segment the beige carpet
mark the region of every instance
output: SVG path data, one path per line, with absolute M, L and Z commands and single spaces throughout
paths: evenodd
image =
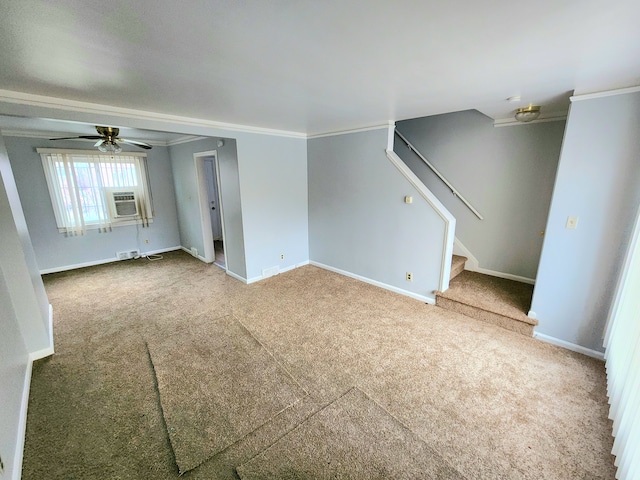
M 528 317 L 527 313 L 530 309 L 533 290 L 533 285 L 470 271 L 463 271 L 451 280 L 449 289 L 444 292 L 438 292 L 436 298 L 438 306 L 489 323 L 529 336 L 533 335 L 533 327 L 537 325 L 538 321 Z
M 34 365 L 28 414 L 23 479 L 176 479 L 179 473 L 166 431 L 145 341 L 151 335 L 170 335 L 203 319 L 234 315 L 308 393 L 305 398 L 183 476 L 189 479 L 237 479 L 236 470 L 355 385 L 467 479 L 613 479 L 611 424 L 607 417 L 604 363 L 599 361 L 311 266 L 303 267 L 247 286 L 224 274 L 219 267 L 205 264 L 180 251 L 156 262 L 135 260 L 45 276 L 45 284 L 54 312 L 55 355 Z
M 199 316 L 186 325 L 176 325 L 175 332 L 162 331 L 155 335 L 148 334 L 147 344 L 156 377 L 162 411 L 178 468 L 181 473 L 191 470 L 264 424 L 307 394 L 288 373 L 281 368 L 265 348 L 232 316 L 217 318 Z
M 429 479 L 460 480 L 464 478 L 421 440 L 357 388 L 353 388 L 332 403 L 312 416 L 276 443 L 237 469 L 242 480 L 327 479 L 343 478 L 357 480 L 414 479 Z

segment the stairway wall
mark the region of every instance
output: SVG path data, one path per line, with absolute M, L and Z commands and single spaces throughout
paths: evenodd
M 535 279 L 543 240 L 541 233 L 545 228 L 562 141 L 565 123 L 561 121 L 495 128 L 491 119 L 474 110 L 466 111 L 402 121 L 397 123 L 397 128 L 461 193 L 485 218 L 481 221 L 456 197 L 400 139 L 396 137 L 394 150 L 457 219 L 456 236 L 477 259 L 483 269 Z
M 405 294 L 412 294 L 434 300 L 434 291 L 439 287 L 445 226 L 443 220 L 385 155 L 389 129 L 383 129 L 309 139 L 308 144 L 309 219 L 310 262 L 330 268 Z M 403 200 L 406 195 L 413 196 L 413 203 L 407 205 Z M 413 281 L 408 282 L 405 277 L 406 272 L 413 272 Z

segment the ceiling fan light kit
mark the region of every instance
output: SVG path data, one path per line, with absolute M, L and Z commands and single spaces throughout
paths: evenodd
M 50 140 L 68 140 L 72 139 L 99 140 L 94 146 L 100 151 L 104 153 L 119 153 L 123 150 L 119 143 L 123 143 L 145 149 L 150 149 L 153 147 L 146 143 L 127 139 L 119 138 L 119 129 L 117 128 L 104 126 L 95 126 L 98 135 L 82 135 L 75 137 L 54 138 Z
M 541 107 L 536 105 L 531 105 L 526 107 L 522 107 L 517 109 L 515 115 L 515 119 L 520 122 L 530 122 L 536 119 L 540 116 L 540 111 Z

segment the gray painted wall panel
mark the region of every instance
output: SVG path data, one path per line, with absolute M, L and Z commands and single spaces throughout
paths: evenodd
M 461 193 L 485 218 L 481 221 L 440 181 L 416 155 L 410 152 L 402 141 L 396 137 L 394 150 L 457 219 L 456 236 L 478 260 L 482 268 L 535 279 L 543 240 L 541 233 L 545 227 L 562 140 L 565 122 L 553 122 L 495 128 L 492 120 L 476 111 L 465 111 L 397 122 L 397 128 Z
M 311 260 L 398 288 L 433 298 L 433 291 L 438 288 L 444 231 L 444 222 L 386 157 L 387 129 L 312 139 L 308 143 L 309 175 L 309 223 Z M 406 282 L 405 275 L 408 270 L 414 274 L 414 282 Z M 405 194 L 413 196 L 413 203 L 409 205 L 404 203 Z
M 95 230 L 88 230 L 85 236 L 67 237 L 58 232 L 40 157 L 35 148 L 55 148 L 88 149 L 86 142 L 52 142 L 45 139 L 17 137 L 5 137 L 7 147 L 38 266 L 40 270 L 63 268 L 68 266 L 105 260 L 114 259 L 117 251 L 123 251 L 137 248 L 142 252 L 174 247 L 179 245 L 175 199 L 168 148 L 156 146 L 148 152 L 148 166 L 156 216 L 150 227 L 134 226 L 115 227 L 110 233 L 99 233 Z M 145 245 L 145 239 L 149 239 L 150 243 Z
M 220 194 L 222 198 L 222 208 L 224 213 L 225 243 L 228 270 L 242 277 L 246 277 L 246 272 L 244 238 L 237 162 L 236 141 L 227 138 L 223 147 L 217 147 L 217 138 L 208 138 L 169 147 L 176 194 L 181 245 L 188 249 L 197 248 L 200 255 L 204 255 L 204 249 L 195 165 L 194 153 L 217 150 L 220 172 Z
M 602 335 L 640 200 L 640 92 L 576 102 L 572 103 L 555 186 L 532 307 L 540 322 L 537 332 L 602 352 Z M 564 228 L 568 216 L 579 216 L 578 227 L 574 230 Z

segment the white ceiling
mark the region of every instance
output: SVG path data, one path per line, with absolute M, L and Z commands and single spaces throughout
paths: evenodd
M 538 0 L 534 1 L 422 0 L 344 0 L 340 1 L 268 0 L 117 0 L 3 0 L 0 18 L 0 89 L 222 122 L 311 134 L 323 133 L 460 110 L 477 109 L 496 120 L 512 116 L 514 109 L 530 102 L 541 105 L 546 116 L 567 111 L 569 95 L 640 85 L 640 2 L 636 0 Z M 508 103 L 506 97 L 521 95 L 521 103 Z

